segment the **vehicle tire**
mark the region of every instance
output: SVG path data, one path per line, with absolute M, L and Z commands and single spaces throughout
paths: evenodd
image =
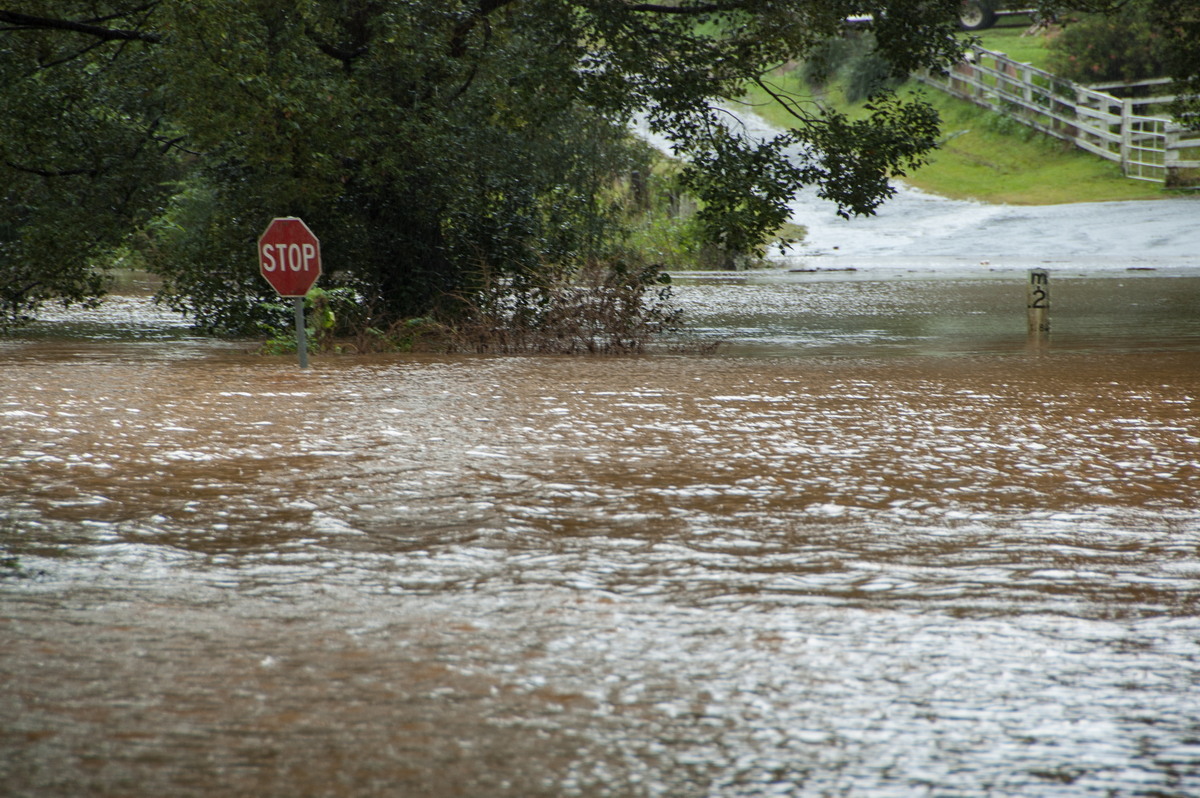
M 959 13 L 960 27 L 964 30 L 972 31 L 988 29 L 995 24 L 997 17 L 995 5 L 992 0 L 964 0 Z

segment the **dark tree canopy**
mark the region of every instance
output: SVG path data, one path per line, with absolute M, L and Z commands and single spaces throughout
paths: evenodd
M 87 302 L 103 292 L 103 278 L 91 261 L 117 244 L 149 216 L 171 168 L 170 145 L 160 93 L 142 95 L 134 87 L 158 83 L 148 50 L 137 41 L 136 29 L 144 21 L 131 4 L 127 15 L 112 10 L 94 22 L 50 18 L 67 3 L 30 3 L 24 13 L 0 11 L 0 188 L 5 211 L 0 217 L 0 319 L 33 309 L 49 298 Z
M 922 102 L 881 95 L 861 122 L 794 103 L 794 128 L 767 142 L 740 137 L 728 111 L 748 86 L 845 29 L 847 18 L 870 15 L 879 53 L 898 74 L 951 61 L 961 48 L 956 32 L 958 0 L 314 0 L 43 0 L 0 4 L 0 185 L 7 212 L 0 223 L 0 308 L 10 319 L 52 299 L 86 301 L 103 291 L 102 268 L 121 252 L 133 253 L 166 278 L 165 298 L 211 328 L 245 329 L 271 291 L 257 274 L 253 243 L 272 216 L 301 215 L 320 236 L 330 281 L 352 287 L 385 318 L 423 314 L 450 298 L 469 294 L 485 275 L 530 279 L 621 255 L 620 228 L 610 195 L 613 179 L 644 157 L 626 132 L 636 115 L 672 140 L 690 165 L 683 178 L 702 201 L 701 220 L 714 240 L 751 251 L 786 217 L 786 200 L 802 185 L 814 185 L 845 214 L 868 214 L 892 193 L 887 180 L 922 162 L 937 140 L 937 116 Z

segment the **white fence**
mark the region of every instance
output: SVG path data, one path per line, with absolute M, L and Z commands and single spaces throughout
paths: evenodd
M 1014 61 L 1000 53 L 973 46 L 964 60 L 944 75 L 926 74 L 920 79 L 954 95 L 996 111 L 1047 134 L 1066 140 L 1081 148 L 1121 164 L 1123 172 L 1128 177 L 1176 185 L 1195 184 L 1200 176 L 1200 131 L 1187 130 L 1166 117 L 1136 114 L 1143 108 L 1171 100 L 1167 97 L 1120 98 L 1096 88 L 1083 86 L 1024 63 Z M 1161 85 L 1168 81 L 1153 81 L 1139 86 Z

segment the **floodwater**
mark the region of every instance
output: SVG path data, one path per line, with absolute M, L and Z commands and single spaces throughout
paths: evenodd
M 665 350 L 638 358 L 415 356 L 319 357 L 302 373 L 291 359 L 258 357 L 246 343 L 200 340 L 135 296 L 120 298 L 98 313 L 67 314 L 0 344 L 0 715 L 0 794 L 14 796 L 1184 796 L 1200 794 L 1200 282 L 1196 273 L 1052 276 L 1052 337 L 1026 339 L 1022 275 L 985 272 L 948 278 L 873 279 L 869 274 L 774 274 L 679 281 L 679 296 L 701 334 L 726 340 L 715 355 Z

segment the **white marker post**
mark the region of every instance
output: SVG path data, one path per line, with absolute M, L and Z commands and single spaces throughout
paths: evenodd
M 1030 270 L 1027 294 L 1028 332 L 1030 336 L 1039 336 L 1048 334 L 1050 330 L 1049 313 L 1050 304 L 1048 271 L 1041 269 Z

